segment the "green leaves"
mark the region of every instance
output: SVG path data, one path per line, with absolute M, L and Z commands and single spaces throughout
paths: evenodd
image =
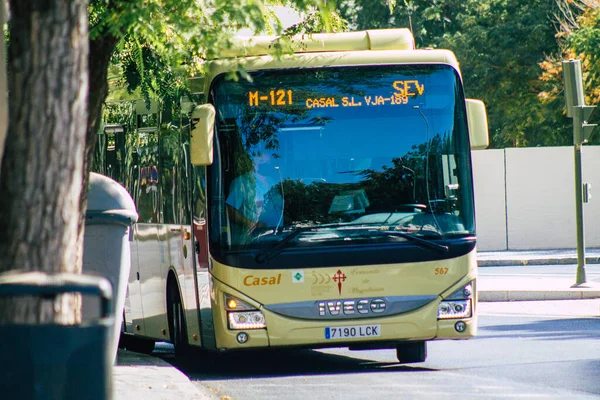
M 294 0 L 284 3 L 304 13 L 305 18 L 285 31 L 272 6 L 282 4 L 277 0 L 114 0 L 108 2 L 102 0 L 91 0 L 89 5 L 90 35 L 91 40 L 100 40 L 109 34 L 120 39 L 119 52 L 113 55 L 112 63 L 121 67 L 123 71 L 122 83 L 130 93 L 139 93 L 146 99 L 167 97 L 176 98 L 185 88 L 185 78 L 203 73 L 204 60 L 218 58 L 223 50 L 231 48 L 233 34 L 243 29 L 257 33 L 286 36 L 304 32 L 314 32 L 346 30 L 345 22 L 334 11 L 335 3 L 316 0 Z M 279 54 L 285 54 L 289 41 L 278 41 Z
M 384 2 L 377 0 L 354 0 L 355 7 L 350 9 L 348 1 L 340 7 L 341 14 L 359 29 L 400 27 L 412 27 L 417 47 L 447 48 L 455 53 L 460 63 L 467 97 L 480 98 L 487 104 L 492 147 L 520 146 L 563 145 L 572 143 L 571 132 L 562 112 L 563 105 L 551 98 L 540 96 L 547 89 L 547 82 L 540 80 L 544 73 L 540 66 L 550 55 L 559 53 L 560 49 L 556 37 L 556 17 L 562 10 L 554 0 L 533 0 L 523 1 L 497 0 L 404 0 L 396 5 L 390 14 Z M 598 42 L 589 46 L 599 50 Z

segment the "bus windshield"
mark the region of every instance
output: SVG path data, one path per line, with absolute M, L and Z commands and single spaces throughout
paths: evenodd
M 474 214 L 469 142 L 463 91 L 458 73 L 448 65 L 363 66 L 273 70 L 249 72 L 251 79 L 230 79 L 223 74 L 213 81 L 210 95 L 217 111 L 215 163 L 212 167 L 212 218 L 214 233 L 210 239 L 215 248 L 243 251 L 273 246 L 298 229 L 302 231 L 294 236 L 295 244 L 307 247 L 351 243 L 406 242 L 405 235 L 391 235 L 395 231 L 434 241 L 474 235 Z

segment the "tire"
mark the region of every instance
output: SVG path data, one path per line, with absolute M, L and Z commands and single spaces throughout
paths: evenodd
M 185 359 L 189 353 L 189 349 L 185 318 L 181 298 L 176 284 L 172 283 L 169 287 L 168 300 L 169 332 L 172 344 L 174 345 L 175 357 L 178 359 Z
M 126 349 L 127 347 L 127 336 L 122 333 L 120 333 L 120 335 L 118 343 L 118 349 Z
M 121 333 L 119 343 L 119 348 L 126 349 L 126 350 L 144 354 L 150 354 L 153 352 L 155 345 L 155 341 L 149 339 L 141 338 L 126 334 Z
M 427 355 L 427 344 L 424 340 L 423 342 L 410 342 L 401 344 L 397 346 L 396 351 L 397 357 L 399 362 L 403 364 L 412 363 L 416 363 L 425 362 Z

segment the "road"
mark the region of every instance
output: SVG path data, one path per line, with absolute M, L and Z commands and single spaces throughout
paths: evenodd
M 195 362 L 183 364 L 176 362 L 168 349 L 162 356 L 189 376 L 195 384 L 209 387 L 220 399 L 287 399 L 291 400 L 346 399 L 432 399 L 455 397 L 485 399 L 506 398 L 577 399 L 600 398 L 600 313 L 600 299 L 590 300 L 496 303 L 479 303 L 479 337 L 468 341 L 429 342 L 427 362 L 419 364 L 398 365 L 393 350 L 351 352 L 344 348 L 321 350 L 300 350 L 236 353 L 217 356 L 210 353 L 199 353 Z M 480 267 L 480 279 L 509 278 L 523 276 L 540 276 L 575 279 L 576 265 L 543 265 L 545 266 Z M 600 284 L 600 264 L 586 265 L 587 281 L 593 284 Z
M 272 351 L 235 353 L 217 356 L 209 353 L 199 353 L 195 362 L 183 364 L 175 362 L 172 355 L 164 354 L 163 358 L 175 364 L 196 384 L 208 387 L 221 399 L 297 399 L 301 400 L 334 399 L 420 399 L 460 398 L 495 399 L 510 398 L 575 399 L 600 398 L 600 306 L 600 299 L 592 300 L 498 303 L 479 303 L 480 326 L 479 337 L 469 341 L 451 341 L 429 342 L 427 362 L 421 364 L 399 365 L 392 350 L 351 352 L 345 349 Z

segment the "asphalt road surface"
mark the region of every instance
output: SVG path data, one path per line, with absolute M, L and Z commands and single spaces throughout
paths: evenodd
M 394 350 L 350 351 L 342 348 L 322 350 L 300 350 L 233 353 L 219 356 L 208 353 L 198 353 L 193 362 L 182 364 L 175 361 L 168 351 L 162 355 L 189 376 L 195 384 L 208 387 L 221 399 L 297 399 L 301 400 L 326 399 L 437 399 L 452 398 L 485 399 L 521 398 L 534 399 L 573 399 L 600 398 L 600 300 L 497 303 L 479 303 L 480 328 L 478 338 L 467 341 L 442 341 L 429 343 L 427 361 L 420 364 L 401 365 L 397 363 Z

